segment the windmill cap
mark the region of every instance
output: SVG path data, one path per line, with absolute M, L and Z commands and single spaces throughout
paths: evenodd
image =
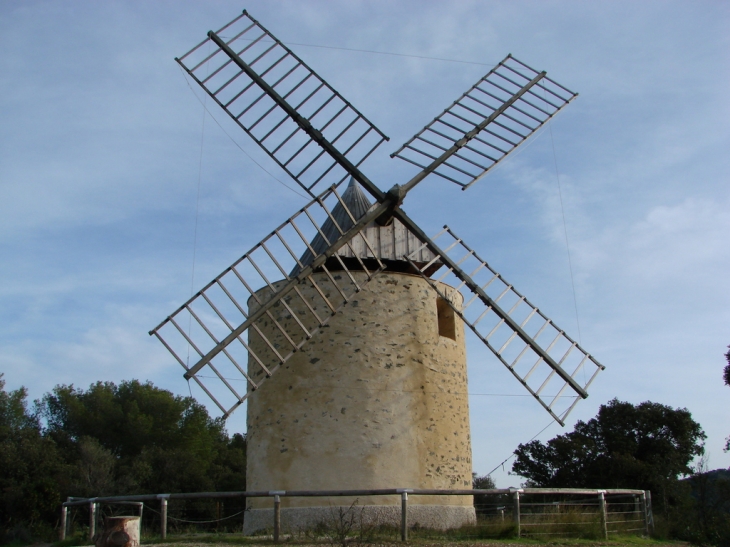
M 375 221 L 370 223 L 357 235 L 351 241 L 349 245 L 345 245 L 336 252 L 340 258 L 334 257 L 328 260 L 326 267 L 331 270 L 342 269 L 340 259 L 347 263 L 347 270 L 362 270 L 361 262 L 372 261 L 376 258 L 384 262 L 388 270 L 405 272 L 410 270 L 410 266 L 404 257 L 417 251 L 417 256 L 411 258 L 417 263 L 427 263 L 435 257 L 412 232 L 396 219 L 387 226 L 381 226 Z M 295 277 L 306 267 L 312 264 L 315 257 L 322 254 L 374 206 L 357 181 L 351 177 L 345 191 L 327 219 L 322 225 L 319 231 L 299 260 L 301 266 L 297 265 L 290 273 L 290 277 Z M 378 268 L 377 264 L 372 264 L 374 269 Z M 369 270 L 372 265 L 366 265 Z

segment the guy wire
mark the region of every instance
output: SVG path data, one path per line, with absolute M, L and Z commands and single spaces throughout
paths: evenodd
M 194 281 L 197 244 L 197 237 L 199 214 L 199 205 L 202 174 L 202 165 L 204 146 L 204 134 L 207 109 L 203 102 L 203 112 L 201 132 L 198 176 L 196 198 L 193 247 L 192 266 L 191 271 L 191 289 L 190 291 L 191 297 L 194 293 Z M 190 344 L 187 344 L 187 351 L 186 364 L 189 365 L 190 348 Z M 189 322 L 188 327 L 188 337 L 190 337 L 192 317 L 191 314 L 188 318 Z
M 249 154 L 225 129 L 213 114 L 207 108 L 206 104 L 198 97 L 187 78 L 186 73 L 180 68 L 186 83 L 196 99 L 200 102 L 204 109 L 208 114 L 235 146 L 257 166 L 272 178 L 291 191 L 301 197 L 307 200 L 310 198 L 302 194 L 282 181 L 264 167 Z M 207 101 L 207 93 L 205 98 Z
M 489 476 L 500 467 L 503 467 L 505 463 L 506 463 L 516 455 L 514 450 L 509 456 L 488 473 L 486 476 Z M 531 438 L 528 442 L 530 442 L 536 438 L 540 435 L 554 423 L 556 423 L 552 419 L 547 425 Z
M 563 200 L 555 146 L 551 123 L 549 119 L 547 124 L 550 132 L 551 140 L 558 190 L 564 233 L 570 275 L 573 297 L 579 343 L 582 345 L 582 338 L 578 311 L 577 300 L 571 256 Z

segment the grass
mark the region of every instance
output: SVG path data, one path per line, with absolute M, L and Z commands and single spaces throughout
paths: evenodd
M 472 546 L 517 547 L 522 546 L 611 547 L 686 547 L 688 543 L 682 542 L 629 536 L 614 538 L 607 540 L 589 540 L 577 538 L 563 538 L 546 540 L 533 538 L 490 539 L 486 540 L 443 538 L 437 539 L 433 537 L 428 538 L 414 537 L 409 536 L 409 545 L 420 547 L 463 547 Z M 144 540 L 142 545 L 147 544 L 210 547 L 214 545 L 260 545 L 264 547 L 274 545 L 271 539 L 261 537 L 245 538 L 241 536 L 235 537 L 228 535 L 203 535 L 199 536 L 183 536 L 169 539 L 164 542 Z M 298 540 L 285 536 L 280 545 L 313 545 L 312 541 Z M 402 543 L 392 539 L 388 541 L 375 541 L 370 545 L 396 545 Z M 317 545 L 329 544 L 325 542 Z

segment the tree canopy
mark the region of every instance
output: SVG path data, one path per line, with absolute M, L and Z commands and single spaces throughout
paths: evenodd
M 77 440 L 84 436 L 94 437 L 117 458 L 137 457 L 145 449 L 164 447 L 170 449 L 211 450 L 215 442 L 224 437 L 222 420 L 211 420 L 204 407 L 189 397 L 176 396 L 151 384 L 132 380 L 115 385 L 111 382 L 98 382 L 91 385 L 87 391 L 64 385 L 58 386 L 41 400 L 40 407 L 49 432 L 59 440 Z
M 512 471 L 528 479 L 530 484 L 539 487 L 572 487 L 645 489 L 666 496 L 667 486 L 681 476 L 689 476 L 693 471 L 690 465 L 694 457 L 703 454 L 705 434 L 687 409 L 678 409 L 652 402 L 646 402 L 636 405 L 614 399 L 599 408 L 598 415 L 587 422 L 579 421 L 572 432 L 555 437 L 545 444 L 539 441 L 519 445 Z
M 42 435 L 41 425 L 37 418 L 27 410 L 27 393 L 24 387 L 6 393 L 4 379 L 0 373 L 0 544 L 7 531 L 23 525 L 29 528 L 36 528 L 57 513 L 61 494 L 57 479 L 63 467 L 54 443 Z
M 3 536 L 18 539 L 16 530 L 23 529 L 38 537 L 45 535 L 58 519 L 59 505 L 68 496 L 87 497 L 109 495 L 206 491 L 245 490 L 246 440 L 242 434 L 227 435 L 222 419 L 212 419 L 203 406 L 190 397 L 181 397 L 147 383 L 131 380 L 115 384 L 111 382 L 97 382 L 85 390 L 65 385 L 58 386 L 28 409 L 26 389 L 7 392 L 0 374 L 0 544 Z

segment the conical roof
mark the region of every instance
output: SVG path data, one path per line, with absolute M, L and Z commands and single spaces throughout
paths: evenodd
M 423 247 L 423 243 L 396 218 L 387 226 L 381 226 L 373 221 L 347 245 L 336 251 L 339 256 L 345 258 L 359 258 L 365 261 L 373 260 L 375 254 L 378 258 L 389 263 L 388 269 L 407 271 L 409 268 L 404 256 L 417 251 L 414 262 L 428 263 L 434 256 L 429 250 Z M 328 218 L 322 225 L 321 230 L 310 243 L 313 253 L 308 249 L 300 258 L 301 267 L 297 266 L 291 271 L 290 278 L 298 275 L 302 268 L 311 264 L 315 257 L 326 251 L 341 235 L 335 223 L 346 233 L 355 223 L 339 201 L 331 213 L 332 218 Z M 351 178 L 346 190 L 342 195 L 342 201 L 356 221 L 363 217 L 373 205 L 353 177 Z M 328 262 L 328 269 L 338 269 L 336 264 Z M 349 269 L 359 269 L 354 263 Z M 363 238 L 363 234 L 367 239 L 367 245 Z
M 334 220 L 343 232 L 349 230 L 354 224 L 350 216 L 339 201 L 332 211 L 332 218 L 328 218 L 322 226 L 320 231 L 310 243 L 315 255 L 308 249 L 300 258 L 301 267 L 305 267 L 311 264 L 315 257 L 321 254 L 342 235 L 335 225 Z M 355 179 L 351 177 L 348 185 L 342 196 L 342 200 L 356 221 L 366 214 L 372 205 Z M 302 268 L 297 266 L 291 271 L 290 277 L 296 276 Z

